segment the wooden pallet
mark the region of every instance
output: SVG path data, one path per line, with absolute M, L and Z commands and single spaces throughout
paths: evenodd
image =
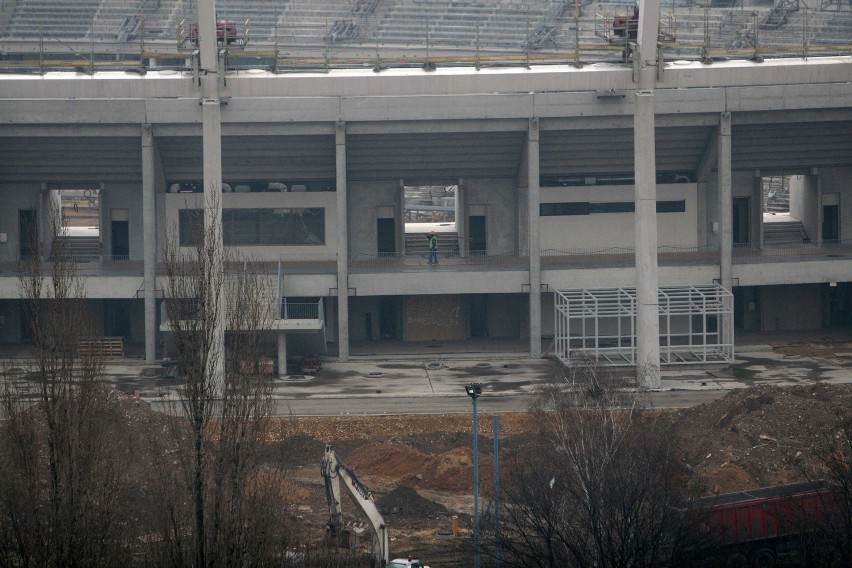
M 78 354 L 83 357 L 100 356 L 106 358 L 124 358 L 123 341 L 123 337 L 94 337 L 81 339 L 78 348 Z

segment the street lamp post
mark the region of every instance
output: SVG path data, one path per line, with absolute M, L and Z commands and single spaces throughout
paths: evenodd
M 466 393 L 472 399 L 473 421 L 473 471 L 474 497 L 473 520 L 474 546 L 474 568 L 480 568 L 480 545 L 479 522 L 479 509 L 478 505 L 479 495 L 478 452 L 478 427 L 477 398 L 481 395 L 482 383 L 472 383 L 465 386 Z

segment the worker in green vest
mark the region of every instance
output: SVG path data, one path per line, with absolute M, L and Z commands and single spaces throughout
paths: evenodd
M 433 264 L 438 265 L 437 257 L 438 239 L 434 231 L 431 231 L 427 236 L 428 241 L 429 245 L 429 249 L 428 264 Z

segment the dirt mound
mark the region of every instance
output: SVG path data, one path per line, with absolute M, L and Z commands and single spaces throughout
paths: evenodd
M 695 495 L 707 495 L 801 481 L 805 469 L 816 467 L 812 457 L 812 448 L 822 440 L 826 432 L 831 432 L 839 416 L 852 414 L 852 386 L 818 384 L 798 387 L 783 387 L 761 386 L 732 392 L 712 403 L 683 411 L 673 422 L 673 429 L 681 438 L 685 451 L 684 460 L 694 471 L 691 487 Z
M 377 503 L 378 508 L 383 515 L 397 515 L 421 518 L 447 514 L 447 510 L 441 505 L 418 494 L 416 490 L 408 486 L 401 485 L 380 499 Z
M 345 458 L 348 465 L 354 469 L 356 474 L 377 477 L 397 483 L 403 483 L 419 488 L 442 491 L 460 491 L 472 488 L 472 475 L 473 467 L 472 452 L 470 448 L 456 448 L 440 453 L 426 453 L 402 444 L 377 443 L 362 446 L 354 450 Z M 490 456 L 480 455 L 480 483 L 491 484 L 493 461 Z

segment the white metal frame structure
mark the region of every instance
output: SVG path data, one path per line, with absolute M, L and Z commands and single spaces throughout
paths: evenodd
M 627 366 L 636 365 L 636 292 L 634 288 L 556 290 L 555 299 L 555 355 L 567 365 L 575 358 L 592 359 L 604 365 Z M 721 285 L 709 285 L 662 287 L 658 289 L 661 364 L 693 364 L 731 362 L 734 355 L 733 295 Z

